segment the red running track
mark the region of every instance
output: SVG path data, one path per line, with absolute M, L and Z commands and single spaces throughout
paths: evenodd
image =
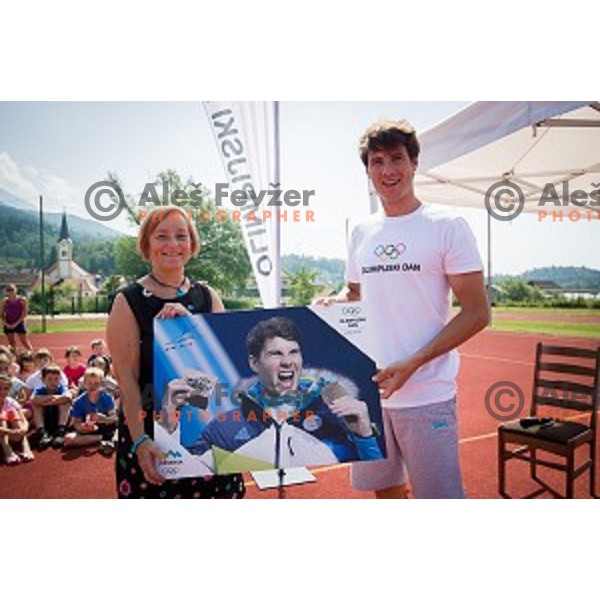
M 483 400 L 487 389 L 496 382 L 510 380 L 522 388 L 527 398 L 530 393 L 536 342 L 541 341 L 575 345 L 593 349 L 600 343 L 596 340 L 498 332 L 486 330 L 461 347 L 462 363 L 458 381 L 459 399 L 460 447 L 464 481 L 467 495 L 472 498 L 497 498 L 496 433 L 498 422 L 486 412 Z M 60 451 L 50 449 L 37 455 L 33 463 L 12 467 L 0 466 L 0 498 L 114 498 L 113 461 L 102 456 L 95 449 Z M 286 495 L 290 498 L 370 498 L 371 494 L 356 492 L 349 485 L 349 467 L 345 465 L 312 470 L 317 476 L 316 483 L 287 488 Z M 66 347 L 73 344 L 79 345 L 86 356 L 90 340 L 103 335 L 99 332 L 32 335 L 35 347 L 44 345 L 51 349 L 60 364 Z M 536 486 L 529 480 L 526 464 L 516 464 L 509 464 L 508 484 L 511 495 L 523 496 L 533 491 Z M 248 498 L 275 498 L 276 491 L 260 492 L 248 477 Z M 584 474 L 576 484 L 576 497 L 588 498 L 588 477 Z M 561 474 L 550 473 L 546 479 L 559 490 L 563 489 Z M 526 413 L 528 403 L 522 414 Z

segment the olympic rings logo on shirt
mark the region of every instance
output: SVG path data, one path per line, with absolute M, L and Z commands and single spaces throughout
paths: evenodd
M 406 244 L 400 242 L 396 244 L 378 245 L 374 250 L 374 254 L 381 260 L 395 260 L 406 251 Z
M 359 315 L 361 312 L 361 308 L 359 307 L 343 307 L 341 313 L 345 316 L 355 317 Z

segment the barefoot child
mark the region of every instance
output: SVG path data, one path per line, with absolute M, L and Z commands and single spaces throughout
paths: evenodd
M 11 384 L 11 377 L 5 374 L 0 374 L 0 442 L 3 456 L 7 465 L 15 465 L 22 461 L 30 461 L 34 459 L 27 438 L 28 424 L 26 419 L 18 402 L 9 396 Z M 20 442 L 21 450 L 21 456 L 14 452 L 13 445 Z
M 115 449 L 113 438 L 116 429 L 117 417 L 115 402 L 111 395 L 102 388 L 103 373 L 99 368 L 90 367 L 84 373 L 84 387 L 86 391 L 75 400 L 72 410 L 73 427 L 75 431 L 68 434 L 65 438 L 65 447 L 86 446 L 100 443 L 100 451 L 109 456 Z

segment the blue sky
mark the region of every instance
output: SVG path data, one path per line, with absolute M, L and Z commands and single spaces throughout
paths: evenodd
M 129 193 L 139 193 L 158 171 L 174 167 L 185 179 L 189 176 L 213 190 L 215 183 L 226 181 L 201 102 L 0 102 L 0 187 L 33 203 L 41 191 L 49 210 L 60 211 L 64 205 L 69 212 L 86 217 L 83 201 L 85 190 L 109 171 L 117 171 Z M 467 102 L 283 102 L 281 106 L 282 180 L 284 188 L 313 189 L 317 192 L 310 206 L 315 212 L 315 224 L 290 223 L 282 225 L 282 251 L 341 258 L 345 255 L 346 220 L 353 222 L 368 215 L 367 181 L 356 151 L 358 138 L 369 123 L 380 117 L 408 118 L 421 132 L 460 109 Z M 493 222 L 494 272 L 517 273 L 534 266 L 573 265 L 600 268 L 600 253 L 590 251 L 597 245 L 599 223 L 537 223 L 535 215 L 524 215 L 509 223 Z M 486 213 L 482 210 L 464 209 L 463 213 L 474 229 L 482 256 L 486 260 Z M 124 219 L 110 224 L 124 231 L 129 227 Z

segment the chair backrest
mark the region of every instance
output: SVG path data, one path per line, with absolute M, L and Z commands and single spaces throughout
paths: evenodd
M 538 406 L 551 406 L 562 411 L 556 417 L 565 421 L 566 411 L 586 412 L 591 416 L 590 425 L 595 428 L 597 406 L 599 401 L 600 357 L 600 346 L 595 350 L 573 347 L 537 344 L 532 400 L 532 413 L 536 415 Z

